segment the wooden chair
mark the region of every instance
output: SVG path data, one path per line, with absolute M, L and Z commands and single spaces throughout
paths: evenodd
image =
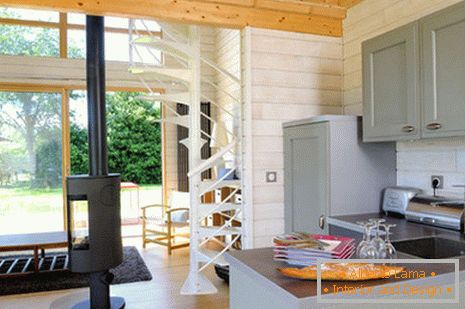
M 170 196 L 168 205 L 149 205 L 141 207 L 142 233 L 143 248 L 146 248 L 146 243 L 153 243 L 168 247 L 168 254 L 171 255 L 172 250 L 184 247 L 189 246 L 189 242 L 186 242 L 175 244 L 176 237 L 189 237 L 189 232 L 184 229 L 189 228 L 189 219 L 190 197 L 189 193 L 173 191 Z M 152 214 L 154 210 L 158 210 L 160 214 L 157 216 Z M 176 233 L 176 227 L 178 230 L 184 230 L 183 232 Z

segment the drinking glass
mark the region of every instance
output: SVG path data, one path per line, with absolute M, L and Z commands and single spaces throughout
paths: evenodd
M 381 238 L 380 233 L 380 224 L 386 221 L 385 219 L 369 219 L 369 221 L 373 224 L 376 229 L 375 236 L 371 241 L 376 250 L 376 258 L 381 259 L 387 258 L 386 257 L 386 253 L 387 255 L 385 241 Z
M 390 240 L 390 236 L 389 235 L 391 234 L 390 229 L 397 226 L 395 225 L 397 224 L 385 224 L 381 225 L 384 229 L 386 233 L 385 237 L 385 241 L 386 259 L 396 259 L 397 257 L 397 252 L 395 248 L 392 244 Z
M 363 239 L 359 243 L 357 246 L 356 251 L 356 256 L 360 258 L 360 253 L 363 248 L 367 245 L 368 245 L 370 240 L 370 235 L 367 233 L 369 233 L 368 228 L 371 224 L 371 223 L 359 221 L 356 223 L 364 228 Z
M 377 251 L 375 247 L 371 241 L 370 241 L 372 229 L 375 227 L 372 223 L 368 222 L 370 223 L 364 223 L 365 231 L 364 240 L 359 244 L 360 248 L 358 246 L 357 249 L 358 253 L 357 254 L 358 258 L 363 259 L 375 259 L 377 256 Z

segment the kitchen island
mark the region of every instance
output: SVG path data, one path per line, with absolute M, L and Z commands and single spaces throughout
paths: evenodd
M 263 308 L 360 308 L 394 308 L 393 304 L 370 303 L 364 304 L 322 304 L 317 301 L 317 281 L 310 281 L 298 280 L 284 277 L 276 269 L 280 267 L 292 267 L 284 263 L 273 260 L 272 247 L 231 252 L 225 257 L 230 264 L 230 309 Z M 434 227 L 428 227 L 423 231 L 424 226 L 404 221 L 405 225 L 399 226 L 398 233 L 404 239 L 410 238 L 409 233 L 399 231 L 406 228 L 415 237 L 432 235 L 454 235 L 458 239 L 465 241 L 460 233 L 441 229 L 435 231 Z M 423 309 L 444 308 L 465 308 L 465 301 L 461 303 L 405 304 L 395 306 L 395 308 L 419 308 Z M 437 274 L 435 280 L 451 275 L 452 270 L 450 265 L 436 264 L 419 264 L 421 268 L 429 273 L 433 272 Z M 460 295 L 459 299 L 464 299 L 465 293 L 465 259 L 460 257 Z M 365 286 L 377 286 L 393 284 L 393 279 L 384 279 L 382 280 L 362 281 Z M 322 287 L 330 287 L 335 282 L 325 282 Z M 400 253 L 398 258 L 412 258 Z M 428 278 L 414 280 L 416 284 L 422 280 L 433 280 Z M 413 265 L 407 264 L 406 269 L 412 269 Z M 413 281 L 406 278 L 405 283 Z M 422 284 L 430 284 L 426 281 Z

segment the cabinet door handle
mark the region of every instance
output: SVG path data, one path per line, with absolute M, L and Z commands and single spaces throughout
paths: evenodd
M 443 126 L 439 123 L 431 123 L 429 124 L 425 127 L 429 130 L 437 130 L 441 128 Z
M 410 125 L 406 125 L 400 129 L 404 132 L 409 133 L 414 131 L 415 129 L 415 127 Z
M 325 216 L 323 215 L 322 214 L 319 218 L 319 225 L 320 229 L 324 229 L 325 225 Z

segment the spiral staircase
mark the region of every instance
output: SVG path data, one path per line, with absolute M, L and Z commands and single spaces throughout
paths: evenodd
M 138 77 L 147 90 L 147 94 L 140 98 L 162 105 L 172 115 L 159 120 L 187 128 L 189 132 L 188 138 L 181 141 L 179 147 L 187 147 L 189 155 L 189 189 L 191 201 L 190 216 L 190 269 L 189 274 L 181 290 L 181 294 L 203 294 L 216 293 L 217 289 L 202 272 L 211 264 L 227 265 L 222 255 L 237 244 L 243 234 L 243 227 L 233 226 L 233 222 L 241 221 L 244 227 L 243 200 L 234 198 L 242 189 L 243 182 L 236 176 L 242 174 L 241 105 L 242 100 L 225 90 L 214 80 L 206 78 L 202 75 L 202 67 L 211 67 L 217 74 L 240 86 L 240 80 L 228 71 L 220 67 L 213 60 L 201 56 L 199 27 L 194 26 L 159 23 L 162 30 L 162 36 L 151 32 L 142 20 L 130 20 L 130 72 Z M 212 123 L 213 128 L 227 133 L 229 139 L 218 147 L 208 159 L 201 159 L 201 147 L 208 142 L 219 142 L 214 135 L 201 129 L 201 117 Z M 201 101 L 209 102 L 225 116 L 233 129 L 228 129 L 224 121 L 215 120 L 201 111 Z M 201 91 L 206 85 L 227 96 L 233 103 L 226 108 Z M 230 188 L 228 196 L 210 203 L 203 202 L 205 193 L 224 187 Z M 201 174 L 208 170 L 216 170 L 225 165 L 225 160 L 229 164 L 227 172 L 211 179 L 202 179 Z M 206 225 L 207 219 L 216 213 L 228 213 L 227 219 L 221 226 Z M 188 115 L 180 115 L 176 110 L 176 104 L 182 104 L 189 107 Z M 220 243 L 222 249 L 218 251 L 205 248 L 212 241 Z M 160 85 L 165 91 L 161 94 L 153 90 L 153 84 Z

